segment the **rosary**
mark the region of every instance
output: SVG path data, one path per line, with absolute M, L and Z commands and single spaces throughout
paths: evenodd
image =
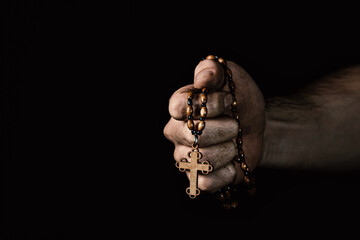
M 187 126 L 191 133 L 194 137 L 194 141 L 192 145 L 192 150 L 186 155 L 191 159 L 190 163 L 185 157 L 180 162 L 176 162 L 176 166 L 182 173 L 186 170 L 190 170 L 190 186 L 186 189 L 186 193 L 193 199 L 200 194 L 200 190 L 197 188 L 198 170 L 203 174 L 207 174 L 213 171 L 213 166 L 207 161 L 202 161 L 200 164 L 199 161 L 203 156 L 199 149 L 198 139 L 204 130 L 205 128 L 205 121 L 207 114 L 207 106 L 206 108 L 208 90 L 204 88 L 202 89 L 195 89 L 188 92 L 187 99 L 187 106 L 186 110 L 187 116 Z M 252 195 L 256 192 L 255 185 L 255 180 L 245 160 L 245 154 L 242 146 L 243 142 L 242 137 L 242 130 L 240 124 L 240 116 L 237 110 L 237 103 L 235 95 L 235 85 L 232 79 L 232 71 L 227 66 L 226 61 L 222 58 L 214 55 L 210 55 L 200 61 L 207 59 L 216 61 L 221 64 L 224 70 L 225 80 L 225 85 L 227 82 L 232 98 L 231 109 L 233 118 L 235 119 L 238 124 L 238 133 L 236 139 L 237 156 L 232 161 L 239 163 L 240 167 L 244 174 L 243 182 L 245 185 L 249 194 Z M 237 190 L 237 186 L 231 184 L 217 191 L 217 197 L 222 207 L 227 210 L 235 209 L 239 205 L 237 200 L 232 198 Z M 193 111 L 192 102 L 194 94 L 201 94 L 200 98 L 201 104 L 199 123 L 195 126 L 193 115 Z

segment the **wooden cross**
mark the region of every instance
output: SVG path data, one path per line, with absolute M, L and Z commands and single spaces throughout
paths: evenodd
M 202 158 L 202 153 L 197 150 L 199 149 L 193 149 L 192 151 L 188 152 L 188 156 L 191 158 L 191 162 L 188 162 L 186 158 L 182 158 L 180 162 L 176 162 L 176 166 L 182 173 L 186 170 L 190 170 L 190 186 L 186 189 L 186 193 L 190 196 L 189 197 L 193 199 L 200 194 L 200 190 L 197 187 L 197 183 L 198 177 L 197 172 L 201 170 L 202 174 L 207 174 L 213 170 L 213 168 L 209 163 L 208 161 L 203 161 L 202 163 L 198 163 L 198 160 Z

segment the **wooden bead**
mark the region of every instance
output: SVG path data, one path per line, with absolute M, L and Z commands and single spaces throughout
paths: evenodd
M 232 71 L 228 68 L 227 67 L 226 72 L 227 76 L 232 77 Z
M 238 136 L 237 135 L 236 142 L 236 143 L 238 146 L 243 144 L 242 138 Z
M 194 128 L 194 124 L 193 120 L 189 119 L 187 121 L 187 126 L 189 130 L 193 130 Z
M 248 168 L 245 162 L 241 162 L 241 165 L 240 166 L 243 171 L 247 171 Z
M 223 193 L 220 193 L 218 199 L 219 197 L 219 201 L 224 202 L 226 199 Z
M 189 91 L 187 97 L 187 99 L 192 99 L 193 97 L 193 91 Z
M 247 184 L 249 184 L 251 181 L 249 177 L 248 176 L 244 176 L 244 182 Z
M 187 116 L 191 116 L 193 113 L 193 109 L 191 105 L 188 105 L 186 109 Z
M 198 125 L 198 130 L 201 131 L 205 128 L 205 121 L 200 121 Z
M 207 102 L 207 96 L 204 94 L 202 94 L 201 97 L 201 103 L 204 104 Z
M 232 208 L 237 208 L 238 206 L 238 200 L 237 202 L 236 200 L 232 202 L 231 205 Z
M 213 55 L 209 55 L 205 58 L 209 60 L 214 60 L 215 58 L 215 56 Z
M 218 58 L 218 62 L 226 65 L 226 63 L 224 59 L 220 57 Z
M 232 199 L 231 192 L 232 191 L 228 190 L 226 192 L 225 190 L 225 195 L 227 199 Z
M 237 122 L 238 121 L 239 121 L 240 116 L 239 115 L 237 112 L 233 112 L 233 116 Z
M 238 157 L 241 161 L 245 161 L 245 155 L 243 150 L 241 149 L 239 150 L 238 148 Z
M 235 90 L 235 85 L 233 81 L 229 81 L 228 84 L 230 90 L 233 91 Z
M 207 116 L 207 108 L 205 107 L 201 107 L 200 114 L 201 117 L 204 118 Z

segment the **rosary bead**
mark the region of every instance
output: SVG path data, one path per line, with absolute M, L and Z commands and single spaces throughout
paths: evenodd
M 193 96 L 193 91 L 189 91 L 188 94 L 187 98 L 188 100 L 192 100 Z
M 208 92 L 207 88 L 202 88 L 202 92 L 201 90 L 202 94 L 206 94 L 204 95 L 208 94 Z
M 238 150 L 238 157 L 242 163 L 243 162 L 245 161 L 245 157 L 244 152 L 241 148 L 241 150 Z
M 240 116 L 239 115 L 237 112 L 233 112 L 233 116 L 236 121 L 239 121 Z
M 194 123 L 192 119 L 188 119 L 187 122 L 187 126 L 189 130 L 193 130 L 194 128 Z
M 244 181 L 247 185 L 248 184 L 251 182 L 249 176 L 244 176 Z
M 246 164 L 245 162 L 241 162 L 240 166 L 243 171 L 247 171 L 249 169 Z
M 220 57 L 216 60 L 218 60 L 218 62 L 226 65 L 226 63 L 224 59 Z
M 189 116 L 193 114 L 193 109 L 191 105 L 188 105 L 186 109 L 187 116 Z
M 237 145 L 242 145 L 243 143 L 242 138 L 238 136 L 237 135 L 236 142 Z
M 202 104 L 207 102 L 207 96 L 204 94 L 202 94 L 201 97 L 201 102 Z
M 200 121 L 198 125 L 198 130 L 202 131 L 205 127 L 205 121 Z
M 226 198 L 225 197 L 223 193 L 220 193 L 218 199 L 220 200 L 218 201 L 224 202 Z
M 237 202 L 236 200 L 232 202 L 231 205 L 232 208 L 237 208 L 238 206 L 238 200 Z
M 192 99 L 188 99 L 187 102 L 188 105 L 192 105 Z
M 208 60 L 214 60 L 215 58 L 215 56 L 213 55 L 209 55 L 205 58 Z
M 203 106 L 202 108 L 201 106 L 200 115 L 201 117 L 205 118 L 207 115 L 207 108 Z
M 232 76 L 232 71 L 228 68 L 227 67 L 226 72 L 227 76 L 231 78 Z
M 233 91 L 235 90 L 235 85 L 233 81 L 229 81 L 228 84 L 230 90 Z

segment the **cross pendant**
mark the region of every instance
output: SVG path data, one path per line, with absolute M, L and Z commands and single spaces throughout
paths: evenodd
M 198 176 L 197 172 L 201 170 L 202 174 L 207 174 L 213 170 L 213 166 L 210 165 L 208 161 L 203 161 L 200 163 L 197 162 L 202 158 L 202 154 L 203 153 L 199 152 L 198 148 L 193 148 L 193 150 L 188 152 L 188 156 L 192 159 L 189 163 L 186 158 L 182 158 L 180 162 L 176 162 L 176 166 L 182 173 L 186 170 L 190 170 L 190 186 L 186 189 L 186 193 L 190 196 L 189 197 L 193 199 L 200 194 L 200 190 L 197 188 L 197 184 Z

